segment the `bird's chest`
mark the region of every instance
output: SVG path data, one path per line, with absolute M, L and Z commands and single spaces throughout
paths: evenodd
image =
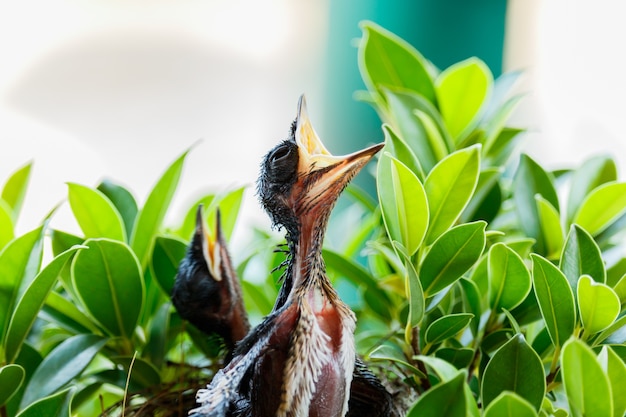
M 292 326 L 290 336 L 286 348 L 287 353 L 283 367 L 281 397 L 276 415 L 282 417 L 342 417 L 347 410 L 347 402 L 355 358 L 353 335 L 355 321 L 352 312 L 342 303 L 332 303 L 317 290 L 313 290 L 302 297 L 299 302 L 286 311 L 286 316 L 292 319 L 284 321 Z

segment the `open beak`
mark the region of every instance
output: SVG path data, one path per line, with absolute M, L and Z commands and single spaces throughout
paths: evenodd
M 384 144 L 378 144 L 345 156 L 333 156 L 326 148 L 315 131 L 307 114 L 305 98 L 301 96 L 298 105 L 298 113 L 296 121 L 295 140 L 298 146 L 299 158 L 297 171 L 301 182 L 305 182 L 309 185 L 304 190 L 305 195 L 301 197 L 305 202 L 309 201 L 317 203 L 332 204 L 351 179 L 358 173 L 373 156 L 383 148 Z
M 196 214 L 196 234 L 199 234 L 202 238 L 203 255 L 212 278 L 217 281 L 222 281 L 221 264 L 221 248 L 224 244 L 221 226 L 220 212 L 217 208 L 216 215 L 216 226 L 214 231 L 209 231 L 206 225 L 203 212 L 203 205 L 199 205 Z

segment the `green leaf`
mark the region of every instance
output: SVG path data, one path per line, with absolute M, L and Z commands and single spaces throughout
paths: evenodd
M 400 248 L 395 249 L 401 253 L 404 259 L 405 273 L 405 286 L 407 294 L 406 295 L 409 302 L 409 313 L 405 330 L 405 339 L 409 344 L 412 339 L 412 329 L 419 325 L 424 317 L 425 309 L 425 300 L 423 290 L 418 275 L 408 254 Z
M 521 155 L 519 166 L 514 176 L 513 193 L 515 208 L 522 231 L 528 236 L 536 240 L 535 251 L 540 254 L 545 254 L 545 240 L 542 233 L 537 206 L 534 195 L 538 194 L 546 200 L 559 212 L 559 203 L 552 179 L 543 169 L 543 168 L 527 155 Z
M 555 266 L 552 263 L 538 255 L 532 253 L 531 258 L 533 262 L 532 276 L 535 294 L 550 338 L 555 346 L 562 346 L 569 338 L 573 334 L 576 323 L 576 308 L 573 295 L 572 290 L 564 274 Z
M 471 198 L 463 212 L 460 218 L 460 222 L 466 222 L 478 219 L 480 219 L 476 216 L 485 211 L 486 208 L 496 211 L 499 209 L 500 205 L 498 204 L 492 207 L 489 197 L 495 186 L 498 187 L 498 181 L 501 175 L 501 170 L 496 168 L 488 168 L 480 172 L 475 190 Z M 492 220 L 490 219 L 482 219 L 485 220 Z
M 14 222 L 11 214 L 11 210 L 7 203 L 0 199 L 0 251 L 12 240 L 15 238 L 14 229 Z
M 452 364 L 447 361 L 434 356 L 417 355 L 413 358 L 427 365 L 437 376 L 443 383 L 450 380 L 457 376 L 459 372 Z
M 396 134 L 391 126 L 384 123 L 382 127 L 385 138 L 385 147 L 383 153 L 387 152 L 407 166 L 420 180 L 424 180 L 424 174 L 420 164 L 419 160 L 411 148 Z
M 423 187 L 416 176 L 403 163 L 384 153 L 379 162 L 377 180 L 379 197 L 385 225 L 391 240 L 400 242 L 411 256 L 416 252 L 423 240 L 428 224 L 428 205 Z
M 626 379 L 626 365 L 614 351 L 613 349 L 605 345 L 602 349 L 597 358 L 603 370 L 607 376 L 612 389 L 613 412 L 613 416 L 623 416 L 626 412 L 626 396 L 618 394 L 623 390 L 623 383 Z
M 186 240 L 191 239 L 195 231 L 198 206 L 201 205 L 206 208 L 213 205 L 213 201 L 217 199 L 217 196 L 213 194 L 208 194 L 201 197 L 191 204 L 183 219 L 182 224 L 177 228 L 176 233 L 178 236 Z
M 469 58 L 469 59 L 456 63 L 445 70 L 440 74 L 435 83 L 436 94 L 440 110 L 444 120 L 451 134 L 455 138 L 457 143 L 464 137 L 477 125 L 484 103 L 491 91 L 491 86 L 493 82 L 493 77 L 489 69 L 484 62 L 477 58 Z
M 69 388 L 62 391 L 46 397 L 37 400 L 22 410 L 16 417 L 39 417 L 43 416 L 50 417 L 70 417 L 70 401 L 73 390 Z
M 465 394 L 464 388 L 466 375 L 465 372 L 459 372 L 455 377 L 432 388 L 422 395 L 411 409 L 406 414 L 407 417 L 466 417 L 467 400 Z
M 564 345 L 561 355 L 562 377 L 571 411 L 573 417 L 612 417 L 612 395 L 608 375 L 604 372 L 593 351 L 582 341 L 572 338 Z
M 0 199 L 7 203 L 8 207 L 11 209 L 10 213 L 13 223 L 15 223 L 21 210 L 22 205 L 30 177 L 30 174 L 32 166 L 32 161 L 31 161 L 14 172 L 9 178 L 2 188 L 2 192 L 0 195 Z
M 452 141 L 449 137 L 439 113 L 433 105 L 421 95 L 405 90 L 383 89 L 382 94 L 387 102 L 386 111 L 381 116 L 384 122 L 392 126 L 394 130 L 401 139 L 418 158 L 424 173 L 429 172 L 435 164 L 453 148 Z
M 436 160 L 440 160 L 446 157 L 449 153 L 449 149 L 454 146 L 447 144 L 445 139 L 435 121 L 426 112 L 419 110 L 414 110 L 414 114 L 422 125 L 425 132 L 428 143 L 433 151 Z
M 388 362 L 389 361 L 393 362 L 407 369 L 411 370 L 413 374 L 417 377 L 421 378 L 425 378 L 427 376 L 425 374 L 413 365 L 409 363 L 407 359 L 397 346 L 384 345 L 380 345 L 371 352 L 368 356 L 370 360 L 376 360 Z
M 567 216 L 568 224 L 572 223 L 575 216 L 591 192 L 598 187 L 603 184 L 617 180 L 617 169 L 614 160 L 607 156 L 596 156 L 585 161 L 582 166 L 572 173 L 570 191 L 569 191 L 567 207 Z
M 513 392 L 504 391 L 497 398 L 493 400 L 485 410 L 484 417 L 534 417 L 538 414 L 530 403 L 518 395 Z
M 426 179 L 424 185 L 428 202 L 430 217 L 430 224 L 425 244 L 431 244 L 434 240 L 455 223 L 469 202 L 478 181 L 480 165 L 480 146 L 473 146 L 468 148 L 455 152 L 438 163 L 432 170 Z
M 116 208 L 123 221 L 126 236 L 131 236 L 134 224 L 138 211 L 137 204 L 132 194 L 124 187 L 109 180 L 104 180 L 98 185 L 97 189 L 105 195 L 113 204 Z
M 496 243 L 490 249 L 488 256 L 488 274 L 490 286 L 489 291 L 490 306 L 497 311 L 501 309 L 511 310 L 520 304 L 526 297 L 531 289 L 531 279 L 530 274 L 521 257 L 506 245 L 502 243 Z
M 244 193 L 246 187 L 241 187 L 228 192 L 224 195 L 213 200 L 211 206 L 208 207 L 208 211 L 210 211 L 210 216 L 207 216 L 208 221 L 211 226 L 216 224 L 215 216 L 216 210 L 211 207 L 213 205 L 219 206 L 221 217 L 221 225 L 224 236 L 227 241 L 231 238 L 238 216 Z
M 602 185 L 595 189 L 586 197 L 573 219 L 573 222 L 577 224 L 589 232 L 593 236 L 597 235 L 608 227 L 623 215 L 626 211 L 626 183 L 620 182 L 614 182 Z
M 122 218 L 112 202 L 100 191 L 81 185 L 73 183 L 68 183 L 68 198 L 72 211 L 86 238 L 99 238 L 104 237 L 120 241 L 126 241 L 126 236 Z
M 420 94 L 433 103 L 435 102 L 435 90 L 428 69 L 429 64 L 419 52 L 402 39 L 372 22 L 367 21 L 360 24 L 363 34 L 358 53 L 358 63 L 363 80 L 371 92 L 378 92 L 381 86 L 398 87 L 411 90 Z
M 583 229 L 577 225 L 572 225 L 568 234 L 563 251 L 561 256 L 559 268 L 563 271 L 569 282 L 572 289 L 576 288 L 579 277 L 585 274 L 589 275 L 597 282 L 606 283 L 606 272 L 600 249 L 591 236 Z
M 25 373 L 24 368 L 16 364 L 10 364 L 0 367 L 0 408 L 2 408 L 15 394 L 19 389 L 24 381 Z
M 615 292 L 609 287 L 604 284 L 595 282 L 588 275 L 584 275 L 579 278 L 577 289 L 577 298 L 579 310 L 584 329 L 584 334 L 588 336 L 603 330 L 611 325 L 619 315 L 620 309 L 620 303 L 619 298 Z
M 467 326 L 474 316 L 473 314 L 467 313 L 460 313 L 456 314 L 451 314 L 441 317 L 430 324 L 427 329 L 425 335 L 425 340 L 427 344 L 434 345 L 456 335 Z
M 427 297 L 434 295 L 452 284 L 474 265 L 480 257 L 485 247 L 485 222 L 480 221 L 460 225 L 449 229 L 437 239 L 423 261 L 419 273 L 423 288 Z
M 4 340 L 9 320 L 14 308 L 15 302 L 23 293 L 26 288 L 37 274 L 41 262 L 43 234 L 43 227 L 40 227 L 12 241 L 0 252 L 0 340 Z
M 537 206 L 538 217 L 542 235 L 544 240 L 546 256 L 551 259 L 558 259 L 561 252 L 564 240 L 563 231 L 560 221 L 559 214 L 555 208 L 545 199 L 541 195 L 537 194 L 535 198 Z
M 520 133 L 524 133 L 524 129 L 504 127 L 491 142 L 488 136 L 483 151 L 483 158 L 485 166 L 492 166 L 494 167 L 503 166 L 507 163 L 520 140 Z M 517 104 L 515 102 L 511 104 Z
M 72 278 L 75 288 L 81 299 L 84 306 L 90 313 L 110 335 L 119 336 L 128 339 L 132 336 L 144 302 L 145 289 L 141 271 L 138 261 L 129 247 L 124 243 L 106 239 L 89 239 L 84 244 L 90 249 L 82 250 L 74 257 L 72 264 Z
M 10 320 L 7 333 L 4 344 L 6 357 L 8 362 L 13 362 L 19 353 L 21 347 L 37 317 L 39 311 L 42 307 L 48 294 L 54 285 L 61 270 L 69 259 L 78 248 L 73 248 L 63 253 L 56 257 L 36 276 L 17 303 Z
M 106 338 L 92 334 L 72 336 L 53 349 L 43 360 L 36 370 L 28 384 L 21 402 L 22 408 L 38 399 L 49 395 L 64 387 L 75 378 L 82 373 L 106 342 Z
M 482 381 L 482 395 L 483 405 L 487 406 L 499 396 L 503 391 L 511 391 L 528 401 L 538 411 L 546 390 L 546 386 L 543 365 L 538 355 L 527 343 L 522 334 L 517 334 L 496 351 L 485 368 Z
M 148 264 L 156 235 L 163 220 L 178 184 L 185 158 L 189 151 L 186 151 L 168 167 L 168 168 L 151 191 L 147 198 L 144 206 L 139 213 L 134 226 L 133 233 L 131 234 L 130 245 L 139 260 L 142 270 L 144 270 Z
M 184 258 L 187 250 L 187 243 L 179 239 L 170 237 L 158 236 L 155 241 L 151 264 L 153 275 L 166 296 L 170 297 L 180 261 Z
M 62 328 L 66 329 L 73 333 L 100 333 L 100 330 L 94 321 L 93 323 L 88 316 L 83 311 L 79 310 L 76 304 L 54 291 L 48 293 L 48 297 L 41 313 L 47 320 L 58 325 Z

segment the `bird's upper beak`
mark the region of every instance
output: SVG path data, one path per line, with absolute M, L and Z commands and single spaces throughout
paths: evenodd
M 217 208 L 216 215 L 216 223 L 215 230 L 212 231 L 208 230 L 203 212 L 203 206 L 199 204 L 196 215 L 196 234 L 199 234 L 201 237 L 203 253 L 206 263 L 210 273 L 211 277 L 217 281 L 221 281 L 223 277 L 221 271 L 221 249 L 224 244 L 221 226 L 220 212 Z
M 326 148 L 315 131 L 307 114 L 305 97 L 301 96 L 298 105 L 298 113 L 296 121 L 295 140 L 298 147 L 299 158 L 297 171 L 299 182 L 308 184 L 303 189 L 304 195 L 300 195 L 304 202 L 324 203 L 332 205 L 338 196 L 347 184 L 385 144 L 378 144 L 345 156 L 334 156 Z

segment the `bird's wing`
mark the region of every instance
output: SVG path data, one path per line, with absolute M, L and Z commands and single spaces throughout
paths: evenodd
M 392 410 L 392 397 L 379 380 L 366 366 L 358 357 L 356 360 L 350 392 L 349 409 L 346 417 L 387 417 L 391 416 Z

